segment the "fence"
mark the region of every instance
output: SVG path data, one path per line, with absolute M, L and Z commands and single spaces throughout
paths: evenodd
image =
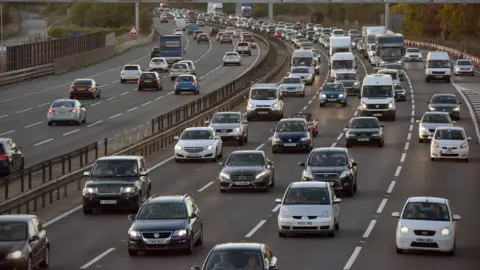
M 248 87 L 259 77 L 262 77 L 262 81 L 266 81 L 276 74 L 284 65 L 276 65 L 277 51 L 268 49 L 268 54 L 261 59 L 256 65 L 242 76 L 208 95 L 172 111 L 155 118 L 141 128 L 136 129 L 136 133 L 129 132 L 129 136 L 123 137 L 121 145 L 116 144 L 115 139 L 106 139 L 101 143 L 96 142 L 77 151 L 83 161 L 89 157 L 93 157 L 110 154 L 138 154 L 146 156 L 165 149 L 171 149 L 175 137 L 186 127 L 203 125 L 205 120 L 210 118 L 212 114 L 218 111 L 230 110 L 244 101 L 246 96 L 244 91 L 248 91 Z M 83 170 L 77 170 L 57 180 L 49 181 L 20 195 L 0 203 L 0 213 L 19 213 L 37 211 L 40 206 L 44 207 L 47 203 L 53 203 L 55 196 L 58 201 L 61 196 L 68 196 L 69 184 L 73 184 L 75 190 L 81 190 Z M 135 134 L 141 142 L 126 148 L 129 143 L 127 138 L 131 138 Z M 276 39 L 269 37 L 269 42 L 276 42 L 285 45 Z M 124 149 L 119 152 L 114 150 L 116 146 Z M 65 157 L 72 154 L 68 154 L 59 159 L 69 162 Z M 45 171 L 50 169 L 42 169 L 42 175 L 48 175 Z M 286 55 L 281 63 L 287 63 Z M 269 47 L 268 42 L 262 38 L 263 42 Z M 88 152 L 88 147 L 94 147 L 89 151 Z M 91 165 L 82 168 L 88 169 Z M 103 151 L 100 150 L 103 143 Z

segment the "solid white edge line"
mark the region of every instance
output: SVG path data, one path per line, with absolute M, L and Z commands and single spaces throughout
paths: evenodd
M 34 144 L 34 146 L 38 146 L 42 145 L 51 141 L 53 141 L 53 138 L 52 138 L 45 140 L 41 142 Z
M 261 220 L 250 232 L 245 235 L 245 238 L 249 238 L 253 236 L 267 221 L 268 220 Z
M 476 116 L 475 111 L 472 107 L 468 99 L 465 95 L 462 90 L 463 89 L 465 89 L 459 85 L 455 84 L 457 83 L 452 82 L 452 84 L 457 91 L 462 97 L 468 109 L 474 125 L 478 143 L 480 143 L 480 131 L 478 123 L 478 120 Z M 459 89 L 459 87 L 462 88 L 462 89 Z
M 368 238 L 371 233 L 373 229 L 376 224 L 377 220 L 373 219 L 369 224 L 365 232 L 362 237 L 364 238 Z
M 362 247 L 360 246 L 356 246 L 354 250 L 349 259 L 345 265 L 343 269 L 344 270 L 350 270 L 356 259 L 360 253 L 362 249 Z
M 97 262 L 104 257 L 116 249 L 117 248 L 110 248 L 108 249 L 90 261 L 81 267 L 79 268 L 82 269 L 86 269 L 92 265 Z

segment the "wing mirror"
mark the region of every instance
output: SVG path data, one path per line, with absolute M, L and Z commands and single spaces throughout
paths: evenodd
M 421 121 L 417 119 L 416 122 L 416 123 L 420 123 Z
M 472 139 L 473 138 L 469 137 L 468 136 L 467 141 L 471 141 Z
M 141 172 L 139 175 L 142 176 L 147 176 L 150 174 L 146 171 Z
M 400 218 L 400 213 L 398 212 L 394 212 L 390 215 L 395 218 Z
M 352 164 L 352 166 L 358 166 L 358 163 L 355 161 L 353 161 Z
M 90 171 L 84 171 L 83 174 L 83 176 L 90 176 Z
M 348 128 L 349 128 L 349 125 L 348 124 L 343 127 Z
M 135 214 L 131 214 L 127 216 L 128 219 L 133 221 L 133 219 L 134 221 L 136 217 Z
M 30 238 L 30 242 L 40 241 L 40 237 L 37 235 L 35 235 Z
M 222 162 L 217 163 L 221 166 L 222 166 L 226 165 Z
M 276 198 L 275 201 L 275 203 L 280 204 L 282 203 L 282 199 L 280 198 Z
M 305 162 L 299 162 L 298 164 L 299 166 L 304 168 L 305 166 Z
M 179 140 L 179 136 L 175 136 L 174 139 L 175 140 Z
M 333 204 L 337 204 L 341 203 L 342 200 L 340 198 L 336 198 L 333 200 Z
M 268 160 L 267 162 L 268 163 L 266 164 L 271 166 L 275 164 L 270 160 Z
M 208 125 L 210 124 L 210 121 L 205 121 L 205 124 Z
M 454 220 L 452 221 L 460 221 L 462 219 L 460 215 L 458 215 L 454 214 L 452 219 Z

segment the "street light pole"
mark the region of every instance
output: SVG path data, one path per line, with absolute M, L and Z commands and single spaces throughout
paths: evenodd
M 3 23 L 3 6 L 4 5 L 0 4 L 0 43 L 3 48 L 4 42 L 4 34 L 3 30 L 4 32 Z

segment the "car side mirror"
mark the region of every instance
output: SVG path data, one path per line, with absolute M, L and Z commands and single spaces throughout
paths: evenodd
M 274 163 L 270 160 L 269 160 L 265 163 L 270 166 L 274 165 Z
M 400 213 L 398 212 L 394 212 L 390 215 L 395 218 L 400 218 Z
M 460 100 L 458 103 L 459 104 L 463 104 Z
M 305 162 L 299 162 L 298 164 L 299 166 L 304 168 L 305 166 Z
M 210 121 L 205 121 L 205 124 L 208 125 L 210 124 Z
M 421 121 L 420 120 L 416 120 L 416 123 L 420 123 Z
M 90 176 L 90 171 L 84 171 L 83 174 L 83 176 Z
M 222 166 L 226 165 L 222 162 L 217 163 L 221 166 Z
M 196 213 L 192 213 L 190 216 L 190 218 L 197 218 L 198 216 L 198 214 Z
M 35 235 L 30 238 L 30 242 L 40 241 L 40 237 L 37 235 Z
M 353 161 L 352 164 L 352 166 L 358 166 L 358 163 L 355 161 Z
M 147 176 L 150 174 L 146 171 L 143 171 L 142 173 L 141 171 L 139 175 L 142 176 Z
M 428 139 L 431 140 L 433 139 L 433 136 L 428 136 Z
M 333 201 L 333 204 L 338 204 L 342 202 L 343 201 L 339 198 L 335 198 Z
M 271 128 L 273 129 L 270 129 L 271 132 L 275 132 L 275 129 Z
M 175 136 L 174 139 L 175 140 L 179 140 L 179 136 Z
M 460 221 L 462 219 L 460 215 L 458 215 L 454 214 L 452 219 L 454 220 L 452 221 Z
M 134 219 L 135 221 L 136 215 L 135 214 L 131 214 L 127 216 L 128 219 L 133 221 Z
M 430 104 L 430 101 L 425 102 L 428 104 Z
M 472 139 L 473 138 L 469 137 L 468 136 L 467 141 L 471 141 Z
M 349 128 L 349 125 L 348 124 L 343 127 L 348 128 Z
M 200 270 L 202 269 L 198 266 L 195 266 L 191 267 L 191 270 Z
M 282 199 L 280 198 L 276 198 L 275 201 L 275 203 L 280 204 L 282 203 Z

